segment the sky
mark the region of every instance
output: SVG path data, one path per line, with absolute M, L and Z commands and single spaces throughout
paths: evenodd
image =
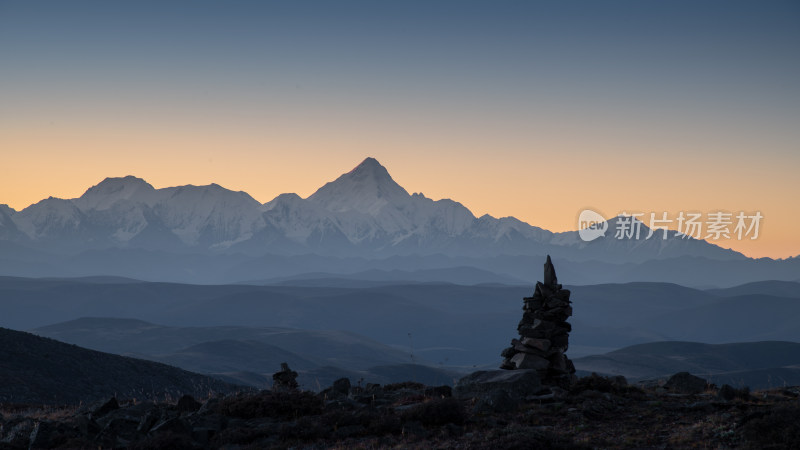
M 113 1 L 0 1 L 0 201 L 18 210 L 49 196 L 73 199 L 106 177 L 136 175 L 157 187 L 216 183 L 233 190 L 244 190 L 263 203 L 286 191 L 306 196 L 369 156 L 377 158 L 407 191 L 460 201 L 477 215 L 512 216 L 551 231 L 576 230 L 579 212 L 589 207 L 608 217 L 624 212 L 711 213 L 718 211 L 763 215 L 758 239 L 712 241 L 750 256 L 783 258 L 800 254 L 798 197 L 800 187 L 800 3 L 793 1 L 434 1 Z

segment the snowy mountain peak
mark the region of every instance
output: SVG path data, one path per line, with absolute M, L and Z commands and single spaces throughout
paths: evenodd
M 377 215 L 385 205 L 405 203 L 410 197 L 407 191 L 394 181 L 387 170 L 376 159 L 368 157 L 351 171 L 342 175 L 335 180 L 326 184 L 307 199 L 318 204 L 328 210 L 336 212 L 343 212 L 352 210 L 371 215 Z
M 77 230 L 80 226 L 82 218 L 82 214 L 72 201 L 56 198 L 52 196 L 28 207 L 11 217 L 17 227 L 31 238 L 45 237 L 53 231 L 58 232 L 65 230 Z
M 512 217 L 494 218 L 488 215 L 477 218 L 462 204 L 448 199 L 434 200 L 419 193 L 410 196 L 375 158 L 366 158 L 358 166 L 323 186 L 305 200 L 295 194 L 283 194 L 263 205 L 244 192 L 229 190 L 217 184 L 180 186 L 156 189 L 142 179 L 131 176 L 106 179 L 86 191 L 80 198 L 69 200 L 47 199 L 18 212 L 0 204 L 0 239 L 33 245 L 43 249 L 70 252 L 109 247 L 189 249 L 193 251 L 292 254 L 310 251 L 335 255 L 385 256 L 406 254 L 481 255 L 537 255 L 555 253 L 587 260 L 600 257 L 625 262 L 690 255 L 719 259 L 745 258 L 740 254 L 711 245 L 705 241 L 684 239 L 663 231 L 649 239 L 650 231 L 642 222 L 649 222 L 643 215 L 636 219 L 618 216 L 608 220 L 609 231 L 605 238 L 587 242 L 581 240 L 578 231 L 554 233 L 537 228 Z M 630 233 L 632 227 L 622 225 L 634 225 L 641 228 L 640 234 Z
M 370 189 L 376 187 L 382 189 L 391 189 L 397 191 L 398 187 L 407 197 L 408 193 L 394 181 L 386 168 L 378 162 L 375 158 L 368 157 L 349 172 L 344 174 L 337 179 L 336 182 L 347 182 L 359 185 L 363 189 Z
M 284 193 L 279 195 L 272 200 L 268 202 L 263 205 L 263 210 L 268 211 L 274 208 L 279 205 L 297 205 L 301 204 L 305 202 L 298 194 L 294 193 Z
M 79 198 L 74 200 L 75 205 L 80 209 L 84 211 L 91 210 L 104 210 L 109 208 L 115 203 L 121 200 L 129 200 L 137 202 L 148 203 L 154 199 L 155 191 L 154 187 L 141 178 L 129 175 L 124 177 L 107 178 L 98 184 L 90 188 Z
M 87 190 L 87 193 L 92 192 L 98 192 L 111 193 L 122 190 L 145 189 L 154 189 L 153 186 L 146 182 L 145 180 L 132 175 L 128 175 L 123 177 L 107 177 L 97 185 L 92 187 Z
M 380 176 L 389 176 L 388 172 L 386 168 L 380 164 L 378 160 L 372 157 L 366 157 L 362 162 L 349 172 L 349 174 L 372 174 Z

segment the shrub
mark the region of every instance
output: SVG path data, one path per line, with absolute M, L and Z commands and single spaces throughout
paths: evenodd
M 131 446 L 132 449 L 137 450 L 165 449 L 184 450 L 182 449 L 190 450 L 196 448 L 193 446 L 190 436 L 168 432 L 151 435 Z
M 584 391 L 591 390 L 607 393 L 621 394 L 626 393 L 642 393 L 641 389 L 627 384 L 625 378 L 621 376 L 610 378 L 593 373 L 589 376 L 579 378 L 570 388 L 571 393 L 576 394 Z
M 391 413 L 381 413 L 373 417 L 369 425 L 369 432 L 376 435 L 399 434 L 402 432 L 402 424 L 401 419 L 398 415 Z
M 394 391 L 402 389 L 406 389 L 423 391 L 425 389 L 425 385 L 421 383 L 415 382 L 407 381 L 405 382 L 401 382 L 388 384 L 384 386 L 384 391 Z
M 570 389 L 572 393 L 577 393 L 589 390 L 594 390 L 596 391 L 610 393 L 615 391 L 615 385 L 606 377 L 601 376 L 593 372 L 590 376 L 579 378 L 575 384 Z
M 403 422 L 412 421 L 417 421 L 426 426 L 438 426 L 450 423 L 458 425 L 463 425 L 466 419 L 466 415 L 460 402 L 453 398 L 445 398 L 443 399 L 435 399 L 415 406 L 403 412 L 402 416 Z
M 753 448 L 794 448 L 800 441 L 800 405 L 780 406 L 769 411 L 751 414 L 743 419 L 742 428 L 742 438 Z

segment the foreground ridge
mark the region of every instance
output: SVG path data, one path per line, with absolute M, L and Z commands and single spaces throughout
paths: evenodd
M 28 405 L 0 405 L 0 448 L 18 449 L 39 448 L 314 448 L 643 448 L 795 448 L 800 431 L 800 387 L 755 392 L 716 387 L 678 373 L 670 381 L 632 387 L 619 378 L 611 379 L 595 375 L 581 379 L 561 395 L 523 398 L 518 402 L 490 402 L 452 397 L 448 386 L 430 387 L 411 382 L 383 385 L 353 385 L 343 378 L 321 393 L 294 390 L 254 392 L 204 398 L 184 396 L 176 401 L 138 401 L 113 398 L 104 403 L 63 409 Z M 692 386 L 702 384 L 701 392 Z

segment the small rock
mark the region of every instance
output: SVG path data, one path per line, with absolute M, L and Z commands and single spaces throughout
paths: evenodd
M 548 367 L 550 363 L 547 359 L 528 353 L 517 353 L 510 361 L 514 364 L 517 369 L 543 369 Z
M 182 412 L 193 412 L 197 411 L 201 408 L 202 404 L 195 400 L 192 396 L 188 395 L 183 395 L 177 403 L 177 409 Z
M 628 384 L 627 380 L 624 376 L 620 375 L 617 375 L 610 378 L 610 379 L 613 385 L 617 388 L 622 388 L 627 386 Z
M 349 396 L 351 387 L 350 382 L 348 378 L 341 378 L 334 381 L 332 386 L 320 392 L 321 396 L 328 400 L 338 400 L 346 398 Z
M 108 401 L 98 408 L 91 413 L 95 417 L 102 417 L 112 411 L 117 410 L 121 407 L 120 406 L 115 396 L 108 400 Z
M 551 341 L 547 339 L 523 338 L 520 343 L 525 346 L 534 348 L 539 350 L 545 352 L 549 349 L 551 345 Z
M 139 421 L 128 417 L 116 417 L 110 416 L 111 418 L 105 425 L 97 437 L 97 442 L 103 446 L 118 446 L 134 439 L 139 435 L 138 431 Z
M 724 401 L 730 401 L 736 399 L 736 391 L 731 385 L 725 384 L 718 390 L 717 397 L 718 399 Z
M 336 380 L 335 380 L 332 386 L 333 391 L 344 395 L 348 395 L 351 387 L 350 379 L 346 378 L 341 378 Z

